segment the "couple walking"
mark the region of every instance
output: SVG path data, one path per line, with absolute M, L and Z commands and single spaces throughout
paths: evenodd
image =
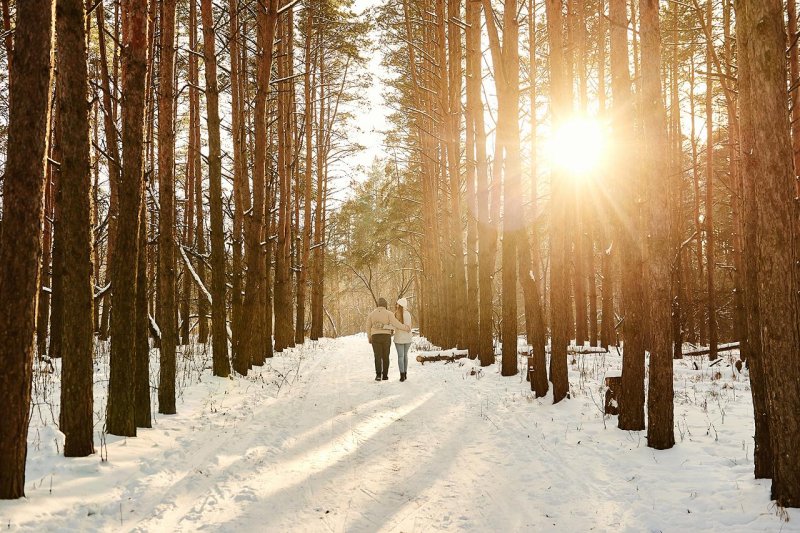
M 397 302 L 394 314 L 387 309 L 387 301 L 383 298 L 379 298 L 377 302 L 378 307 L 368 315 L 365 328 L 368 339 L 373 349 L 376 375 L 375 381 L 388 380 L 389 357 L 393 332 L 398 358 L 398 364 L 401 382 L 407 380 L 408 355 L 411 342 L 411 314 L 406 310 L 408 303 L 406 298 L 400 298 Z

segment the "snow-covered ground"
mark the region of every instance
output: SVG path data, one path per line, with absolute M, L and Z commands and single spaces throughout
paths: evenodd
M 800 512 L 777 510 L 769 498 L 769 482 L 753 480 L 752 409 L 748 381 L 725 364 L 712 367 L 697 358 L 676 362 L 676 446 L 669 452 L 647 449 L 644 432 L 618 431 L 615 418 L 601 414 L 604 372 L 619 369 L 619 355 L 577 355 L 570 365 L 571 399 L 554 406 L 549 398 L 533 399 L 523 375 L 503 379 L 495 367 L 481 369 L 467 358 L 454 363 L 417 363 L 413 351 L 406 383 L 400 383 L 393 349 L 390 381 L 375 383 L 371 350 L 363 336 L 316 342 L 278 356 L 246 378 L 216 379 L 204 368 L 209 354 L 194 350 L 183 359 L 178 416 L 156 416 L 153 429 L 141 430 L 136 439 L 101 438 L 106 366 L 97 366 L 98 454 L 85 459 L 65 459 L 60 455 L 63 438 L 57 431 L 57 383 L 52 374 L 37 372 L 25 500 L 0 502 L 0 527 L 12 531 L 360 531 L 682 531 L 800 531 Z

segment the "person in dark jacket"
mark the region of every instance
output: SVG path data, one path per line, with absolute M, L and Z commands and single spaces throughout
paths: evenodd
M 410 331 L 410 327 L 397 320 L 394 315 L 387 308 L 387 301 L 383 298 L 379 298 L 377 302 L 378 306 L 367 316 L 365 327 L 368 339 L 373 348 L 375 369 L 376 374 L 375 381 L 388 380 L 389 357 L 393 330 Z

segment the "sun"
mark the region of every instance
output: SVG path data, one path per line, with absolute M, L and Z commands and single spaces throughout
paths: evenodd
M 551 162 L 554 168 L 559 168 L 567 172 L 575 178 L 586 179 L 602 164 L 606 151 L 606 135 L 602 124 L 594 119 L 581 117 L 571 119 L 563 124 L 556 130 L 549 147 Z

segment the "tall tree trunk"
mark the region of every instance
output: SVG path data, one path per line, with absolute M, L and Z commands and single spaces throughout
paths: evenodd
M 3 422 L 0 426 L 0 499 L 12 499 L 24 496 L 25 467 L 32 373 L 32 363 L 35 349 L 36 309 L 40 270 L 44 175 L 50 124 L 50 89 L 52 77 L 51 52 L 53 41 L 54 4 L 51 0 L 29 0 L 18 4 L 15 37 L 16 47 L 9 93 L 14 105 L 10 108 L 7 158 L 3 183 L 4 212 L 0 248 L 0 336 L 0 364 L 4 370 L 0 375 L 0 403 L 5 409 Z
M 692 339 L 699 344 L 707 341 L 705 314 L 702 304 L 702 285 L 695 287 L 698 278 L 701 283 L 704 278 L 703 245 L 703 221 L 700 215 L 700 186 L 698 154 L 698 141 L 696 133 L 695 90 L 695 74 L 694 55 L 690 55 L 690 90 L 689 95 L 692 155 L 693 203 L 693 218 L 695 225 L 695 260 L 697 264 L 698 277 L 692 276 L 691 286 L 693 295 L 692 302 L 692 323 L 697 323 L 696 327 L 691 327 Z
M 706 83 L 706 180 L 705 213 L 704 224 L 706 236 L 707 306 L 709 342 L 710 349 L 709 360 L 715 360 L 717 356 L 717 325 L 715 287 L 715 272 L 716 266 L 715 251 L 713 190 L 714 176 L 713 100 L 712 54 L 713 42 L 707 38 L 706 51 L 706 68 L 707 72 Z M 707 1 L 707 26 L 712 28 L 713 20 L 712 0 Z
M 631 82 L 628 63 L 626 0 L 609 0 L 609 14 L 611 29 L 611 65 L 614 120 L 613 124 L 616 146 L 615 158 L 618 162 L 616 185 L 618 200 L 616 232 L 621 247 L 622 295 L 624 314 L 624 353 L 622 375 L 622 389 L 619 400 L 620 410 L 618 423 L 621 430 L 644 430 L 644 381 L 645 367 L 643 325 L 643 302 L 641 276 L 642 259 L 639 240 L 638 179 L 635 169 L 628 161 L 635 156 L 633 121 L 634 100 L 631 91 Z
M 741 1 L 745 20 L 744 29 L 747 81 L 749 85 L 748 100 L 742 100 L 742 106 L 750 109 L 741 117 L 749 122 L 747 129 L 752 135 L 752 150 L 748 155 L 753 173 L 746 177 L 759 185 L 748 187 L 755 201 L 754 219 L 746 219 L 744 224 L 755 223 L 756 235 L 755 245 L 757 255 L 758 303 L 761 321 L 763 358 L 770 420 L 778 423 L 770 433 L 773 463 L 772 496 L 780 506 L 800 507 L 800 458 L 795 447 L 800 437 L 800 419 L 796 416 L 800 409 L 800 277 L 797 270 L 800 259 L 800 229 L 798 225 L 798 207 L 793 198 L 795 176 L 792 157 L 791 127 L 785 105 L 787 100 L 785 47 L 782 4 L 779 0 L 753 1 Z
M 648 391 L 648 425 L 647 434 L 648 446 L 657 449 L 668 449 L 674 445 L 672 330 L 671 263 L 675 255 L 670 230 L 676 206 L 671 203 L 670 179 L 668 160 L 668 140 L 666 134 L 666 117 L 661 88 L 661 42 L 658 0 L 639 0 L 642 71 L 644 154 L 646 162 L 648 220 L 649 228 L 649 258 L 648 281 L 649 287 L 651 336 Z
M 679 39 L 680 5 L 672 4 L 669 12 L 672 18 L 672 38 L 669 71 L 670 75 L 670 89 L 671 159 L 670 166 L 672 177 L 670 188 L 671 202 L 674 209 L 670 235 L 671 244 L 677 252 L 672 265 L 672 298 L 673 358 L 677 359 L 682 358 L 682 348 L 685 331 L 684 324 L 687 313 L 686 285 L 684 264 L 686 255 L 682 243 L 684 233 L 683 216 L 683 137 L 681 125 L 681 112 L 679 86 Z
M 320 38 L 317 61 L 318 67 L 318 78 L 317 85 L 319 97 L 314 99 L 319 103 L 316 107 L 316 150 L 317 154 L 316 165 L 317 183 L 316 181 L 314 225 L 311 293 L 311 314 L 312 322 L 310 338 L 316 340 L 324 336 L 323 310 L 324 298 L 324 269 L 326 242 L 325 223 L 325 195 L 327 188 L 324 161 L 324 153 L 326 95 L 325 84 L 326 80 L 325 57 L 324 44 Z
M 757 479 L 772 478 L 773 462 L 770 410 L 765 359 L 762 344 L 761 312 L 759 306 L 759 284 L 757 266 L 760 260 L 757 245 L 757 210 L 755 197 L 757 162 L 752 156 L 755 148 L 755 128 L 757 124 L 753 115 L 756 109 L 749 103 L 753 98 L 752 70 L 750 64 L 752 60 L 748 51 L 753 22 L 749 17 L 749 9 L 744 0 L 736 0 L 736 33 L 739 52 L 738 57 L 739 105 L 740 133 L 742 160 L 742 227 L 744 300 L 747 322 L 747 342 L 744 354 L 748 365 L 754 413 L 755 434 L 754 439 L 754 474 Z
M 568 242 L 567 231 L 566 191 L 564 186 L 565 176 L 563 170 L 556 168 L 551 169 L 551 192 L 550 208 L 551 212 L 550 235 L 551 265 L 550 269 L 551 283 L 551 348 L 550 375 L 553 386 L 553 402 L 557 403 L 569 395 L 568 366 L 567 368 L 568 324 L 570 311 L 567 251 Z M 564 52 L 563 25 L 560 0 L 546 0 L 546 12 L 550 51 L 550 77 L 551 81 L 550 94 L 553 127 L 557 128 L 566 120 L 571 111 L 572 101 L 572 88 L 568 77 Z
M 240 41 L 243 35 L 239 17 L 239 0 L 229 0 L 228 7 L 230 22 L 230 48 L 231 114 L 231 132 L 233 144 L 234 179 L 234 205 L 232 243 L 232 295 L 231 300 L 232 360 L 234 364 L 241 355 L 243 347 L 243 237 L 245 213 L 251 208 L 251 204 L 246 147 L 243 79 L 247 79 L 246 63 L 242 61 Z
M 505 0 L 502 43 L 494 19 L 490 2 L 484 0 L 484 9 L 487 14 L 487 25 L 493 64 L 495 65 L 495 80 L 498 97 L 498 120 L 496 140 L 498 148 L 495 157 L 502 156 L 503 160 L 504 205 L 502 251 L 502 373 L 505 377 L 518 373 L 517 338 L 517 244 L 524 229 L 521 207 L 521 167 L 519 158 L 520 138 L 518 118 L 519 108 L 519 68 L 517 4 L 516 0 Z M 500 169 L 500 163 L 496 158 L 495 168 Z M 493 179 L 498 179 L 499 175 L 495 173 Z
M 175 395 L 177 334 L 175 321 L 176 303 L 175 211 L 175 59 L 176 52 L 175 35 L 176 0 L 165 0 L 161 3 L 160 24 L 160 35 L 158 143 L 159 200 L 160 204 L 159 225 L 159 257 L 158 280 L 159 297 L 158 322 L 161 333 L 160 344 L 160 364 L 158 396 L 159 414 L 176 414 Z
M 297 305 L 295 338 L 295 342 L 299 344 L 303 343 L 305 339 L 306 309 L 306 291 L 307 285 L 312 233 L 311 216 L 313 149 L 313 127 L 312 72 L 314 68 L 312 53 L 312 48 L 314 25 L 314 12 L 306 7 L 305 37 L 304 110 L 305 152 L 303 199 L 304 204 L 303 215 L 302 244 L 302 255 L 298 265 Z
M 225 252 L 223 211 L 222 206 L 222 183 L 219 99 L 214 21 L 211 0 L 201 0 L 201 10 L 204 44 L 203 48 L 206 85 L 205 90 L 207 114 L 207 124 L 209 139 L 209 180 L 211 247 L 212 293 L 212 336 L 213 370 L 215 376 L 226 377 L 230 374 L 230 363 L 228 355 L 228 345 L 226 307 Z
M 477 358 L 479 351 L 479 252 L 477 203 L 477 134 L 475 120 L 475 114 L 482 112 L 479 101 L 481 86 L 479 73 L 481 68 L 480 45 L 480 3 L 467 0 L 465 18 L 467 26 L 465 43 L 466 81 L 465 147 L 466 157 L 466 196 L 467 230 L 466 248 L 467 258 L 467 286 L 465 320 L 466 341 L 470 359 Z
M 145 81 L 148 57 L 148 40 L 147 29 L 148 8 L 146 0 L 127 0 L 123 20 L 122 72 L 123 115 L 122 136 L 123 165 L 119 188 L 119 217 L 115 243 L 125 254 L 117 253 L 112 256 L 112 303 L 114 310 L 111 319 L 111 349 L 109 390 L 106 423 L 108 433 L 123 436 L 136 436 L 134 377 L 136 373 L 136 327 L 137 261 L 131 261 L 131 256 L 138 257 L 139 247 L 147 244 L 139 242 L 143 183 L 143 148 L 145 105 Z
M 265 250 L 261 243 L 269 238 L 263 231 L 265 216 L 265 194 L 267 163 L 267 103 L 269 92 L 277 14 L 277 0 L 271 0 L 264 6 L 260 6 L 257 15 L 257 45 L 259 50 L 254 118 L 254 133 L 255 143 L 253 177 L 253 202 L 250 213 L 245 220 L 245 258 L 247 265 L 243 306 L 244 319 L 242 349 L 234 355 L 234 368 L 238 373 L 246 375 L 250 365 L 263 359 L 267 352 L 271 353 L 272 339 L 263 326 L 265 310 L 262 304 L 265 298 L 267 270 L 270 266 L 266 261 Z M 241 192 L 246 207 L 250 203 L 248 187 Z M 269 326 L 271 330 L 271 317 Z
M 530 78 L 529 82 L 531 125 L 530 216 L 531 237 L 529 242 L 525 229 L 521 233 L 521 240 L 518 247 L 518 255 L 520 278 L 524 296 L 526 325 L 526 335 L 532 350 L 534 375 L 531 386 L 537 397 L 543 397 L 548 391 L 547 367 L 545 350 L 546 336 L 544 315 L 541 303 L 539 256 L 540 245 L 539 238 L 538 180 L 536 158 L 537 145 L 536 92 L 536 63 L 535 0 L 528 0 L 529 60 Z
M 462 53 L 461 28 L 453 21 L 462 20 L 461 0 L 448 0 L 447 7 L 448 88 L 447 145 L 447 163 L 449 179 L 451 236 L 450 241 L 451 247 L 452 293 L 450 297 L 451 318 L 454 329 L 455 345 L 465 348 L 469 345 L 467 338 L 467 284 L 464 260 L 465 254 L 461 210 L 461 158 L 462 74 Z M 519 63 L 519 58 L 517 52 L 517 68 Z M 518 196 L 517 201 L 521 202 Z
M 472 58 L 468 68 L 467 103 L 473 123 L 475 140 L 476 190 L 476 212 L 478 235 L 478 284 L 479 300 L 478 317 L 479 321 L 477 347 L 481 366 L 487 366 L 494 363 L 493 329 L 493 279 L 495 263 L 496 241 L 496 234 L 490 221 L 489 202 L 489 186 L 484 105 L 481 92 L 482 74 L 482 35 L 480 29 L 481 0 L 467 0 L 467 7 L 472 16 L 468 31 L 468 53 Z
M 607 348 L 615 342 L 614 289 L 614 278 L 612 270 L 612 259 L 614 255 L 614 242 L 613 231 L 605 216 L 599 227 L 600 235 L 598 240 L 602 243 L 601 272 L 602 283 L 601 294 L 602 301 L 601 308 L 600 345 Z M 607 17 L 605 11 L 605 0 L 600 0 L 598 20 L 600 36 L 598 54 L 598 96 L 599 112 L 601 116 L 605 116 L 607 111 L 606 106 L 606 55 Z M 603 177 L 604 185 L 608 184 L 610 177 L 604 168 Z M 605 208 L 609 207 L 605 201 L 600 205 Z
M 190 50 L 189 61 L 190 109 L 190 139 L 188 155 L 192 159 L 191 168 L 193 175 L 195 199 L 194 206 L 196 224 L 195 228 L 196 252 L 201 258 L 205 258 L 207 253 L 205 229 L 205 222 L 201 144 L 201 117 L 198 60 L 197 23 L 197 0 L 190 0 L 189 33 Z M 198 292 L 197 308 L 198 314 L 198 342 L 205 344 L 208 340 L 209 333 L 208 322 L 208 301 Z M 207 285 L 205 263 L 202 259 L 197 262 L 197 272 L 201 282 Z
M 100 60 L 100 70 L 102 86 L 103 126 L 105 136 L 107 156 L 107 167 L 109 175 L 109 186 L 110 192 L 108 214 L 108 240 L 106 248 L 106 255 L 105 284 L 111 283 L 111 265 L 116 239 L 116 230 L 118 218 L 118 186 L 121 181 L 121 162 L 118 138 L 116 107 L 113 96 L 107 57 L 105 19 L 103 3 L 102 0 L 95 9 L 98 29 L 98 44 Z M 111 311 L 112 291 L 107 291 L 102 300 L 102 313 L 100 331 L 100 337 L 103 341 L 108 339 Z
M 93 300 L 92 221 L 87 54 L 85 23 L 86 16 L 82 0 L 58 0 L 56 13 L 60 88 L 59 94 L 61 119 L 70 126 L 64 129 L 62 137 L 62 156 L 60 170 L 61 201 L 59 222 L 63 227 L 61 245 L 66 267 L 62 271 L 64 312 L 61 333 L 62 361 L 61 406 L 59 428 L 65 435 L 64 454 L 68 457 L 83 457 L 94 453 L 93 438 Z
M 290 104 L 288 95 L 289 85 L 287 79 L 289 71 L 288 65 L 290 61 L 288 41 L 291 37 L 292 32 L 286 19 L 279 24 L 280 31 L 278 71 L 278 78 L 284 80 L 279 83 L 277 111 L 278 153 L 277 159 L 279 182 L 278 212 L 274 290 L 275 326 L 275 351 L 280 352 L 291 345 L 293 338 L 290 265 L 291 266 L 290 242 L 291 238 L 290 221 L 291 182 L 289 129 L 289 122 L 294 119 L 290 114 Z

